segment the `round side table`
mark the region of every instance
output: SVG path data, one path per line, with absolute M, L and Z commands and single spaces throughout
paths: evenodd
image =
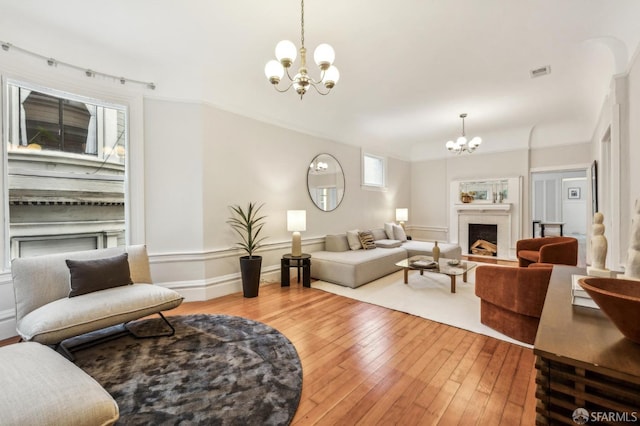
M 284 255 L 281 260 L 281 287 L 290 286 L 290 268 L 295 267 L 297 270 L 297 279 L 299 284 L 301 279 L 300 269 L 302 269 L 302 281 L 304 287 L 310 287 L 310 278 L 311 254 L 302 253 L 300 256 L 294 256 L 289 253 Z

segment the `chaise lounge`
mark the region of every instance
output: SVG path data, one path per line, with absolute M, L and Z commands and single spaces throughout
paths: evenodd
M 127 322 L 177 307 L 182 303 L 183 297 L 173 290 L 152 284 L 147 252 L 144 244 L 124 248 L 120 247 L 67 253 L 62 253 L 13 259 L 12 269 L 16 309 L 16 329 L 22 340 L 38 342 L 47 345 L 58 345 L 65 340 L 83 334 Z M 66 260 L 75 261 L 70 267 Z

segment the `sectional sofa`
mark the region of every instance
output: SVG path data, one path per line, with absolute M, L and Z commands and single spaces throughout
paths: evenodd
M 431 242 L 409 240 L 399 226 L 391 227 L 385 224 L 386 229 L 380 228 L 370 230 L 375 245 L 370 248 L 364 248 L 362 244 L 357 244 L 355 239 L 361 235 L 363 231 L 353 230 L 344 234 L 326 235 L 325 240 L 325 250 L 312 252 L 311 267 L 311 278 L 355 288 L 402 269 L 396 263 L 411 256 L 420 255 L 431 256 L 435 244 Z M 461 248 L 458 244 L 437 243 L 441 250 L 440 257 L 455 259 L 461 259 Z

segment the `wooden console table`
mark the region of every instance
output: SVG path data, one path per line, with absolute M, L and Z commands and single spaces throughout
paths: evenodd
M 633 420 L 635 416 L 640 422 L 640 346 L 623 337 L 610 320 L 599 310 L 576 306 L 571 304 L 571 274 L 585 274 L 585 269 L 566 266 L 554 266 L 534 346 L 537 374 L 536 380 L 537 386 L 536 396 L 538 400 L 536 421 L 537 425 L 561 424 L 576 425 L 571 416 L 577 408 L 585 408 L 591 416 L 587 424 L 599 423 L 596 419 L 602 420 L 604 416 L 617 416 L 618 422 L 622 419 Z

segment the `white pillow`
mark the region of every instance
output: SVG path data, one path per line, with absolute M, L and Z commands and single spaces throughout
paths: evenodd
M 401 226 L 397 225 L 394 224 L 393 226 L 394 238 L 392 238 L 403 242 L 407 242 L 407 238 L 406 234 L 404 230 Z
M 390 223 L 384 223 L 384 229 L 387 235 L 387 238 L 390 239 L 395 239 L 394 233 L 393 230 L 394 223 L 388 222 Z
M 357 230 L 353 230 L 347 231 L 347 238 L 349 246 L 351 250 L 357 250 L 362 248 L 362 245 L 359 236 L 359 230 L 355 229 Z

